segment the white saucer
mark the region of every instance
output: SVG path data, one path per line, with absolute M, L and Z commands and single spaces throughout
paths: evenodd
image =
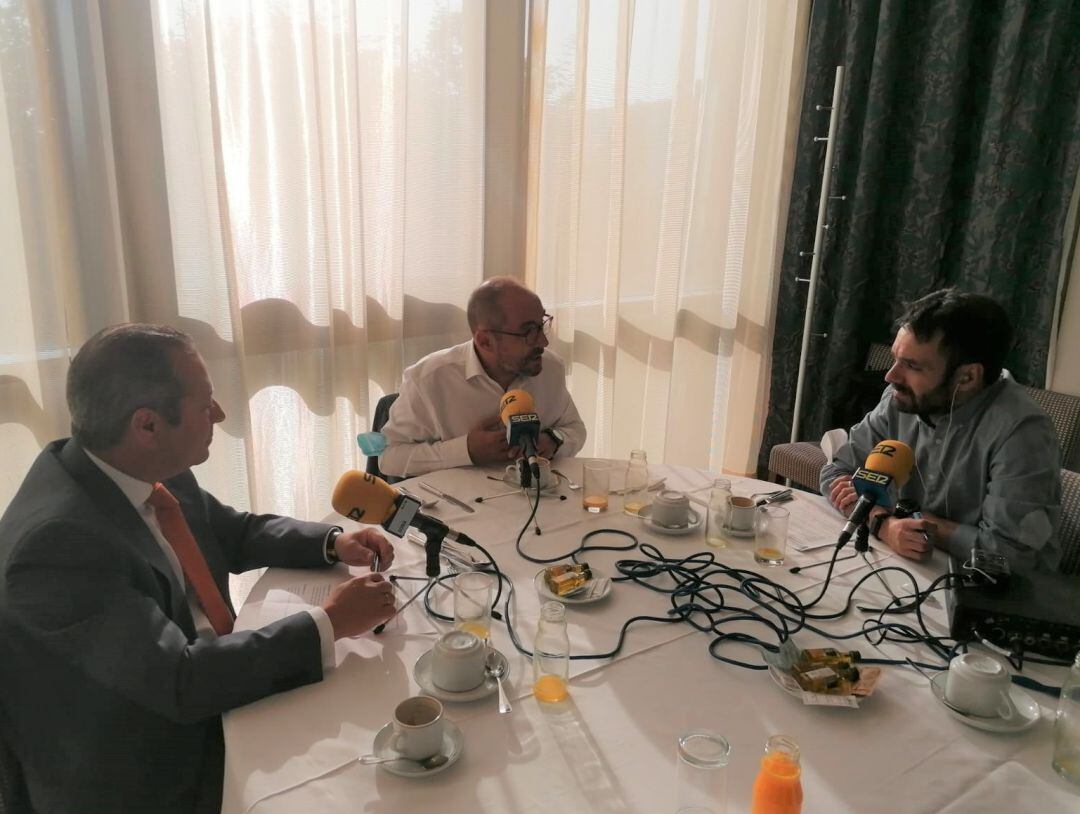
M 1016 733 L 1029 729 L 1040 721 L 1040 708 L 1037 702 L 1025 691 L 1015 685 L 1010 685 L 1009 696 L 1018 714 L 1017 718 L 1008 720 L 996 717 L 984 717 L 965 714 L 949 706 L 945 700 L 945 681 L 948 671 L 943 671 L 934 675 L 930 680 L 930 686 L 935 697 L 953 717 L 961 722 L 978 729 L 998 733 Z
M 547 486 L 541 488 L 541 493 L 549 494 L 557 490 L 560 480 L 559 476 L 553 475 Z M 512 487 L 521 488 L 518 479 L 511 477 L 504 471 L 502 479 L 507 484 Z M 527 489 L 528 493 L 535 494 L 535 485 Z
M 434 684 L 431 673 L 431 651 L 429 650 L 419 657 L 413 667 L 413 676 L 425 693 L 445 702 L 470 702 L 484 698 L 497 691 L 497 682 L 495 678 L 486 675 L 482 684 L 471 690 L 457 692 L 443 689 Z M 500 657 L 506 664 L 506 671 L 503 676 L 504 681 L 509 677 L 510 668 L 505 656 L 496 650 Z
M 436 774 L 445 770 L 456 763 L 463 751 L 464 739 L 461 730 L 450 720 L 444 718 L 443 742 L 441 752 L 449 758 L 445 764 L 428 769 L 423 768 L 418 762 L 406 758 L 377 765 L 393 774 L 405 777 L 423 777 Z M 383 758 L 397 754 L 389 745 L 393 736 L 393 722 L 387 722 L 376 735 L 373 746 L 373 754 Z
M 587 604 L 599 601 L 610 595 L 613 589 L 613 585 L 611 580 L 594 572 L 594 578 L 585 584 L 584 588 L 578 593 L 567 596 L 559 596 L 550 591 L 543 578 L 545 568 L 540 570 L 534 578 L 534 585 L 538 594 L 541 598 L 566 604 Z
M 638 515 L 649 529 L 658 533 L 673 536 L 680 536 L 689 534 L 699 529 L 703 523 L 704 516 L 693 509 L 689 509 L 690 521 L 686 526 L 667 526 L 656 523 L 651 517 L 652 509 L 652 503 L 641 510 Z

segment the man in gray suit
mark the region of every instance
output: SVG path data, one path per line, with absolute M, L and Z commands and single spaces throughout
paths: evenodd
M 351 578 L 334 588 L 325 604 L 254 631 L 231 631 L 234 612 L 228 600 L 228 575 L 259 566 L 328 567 L 335 562 L 371 566 L 376 553 L 384 567 L 394 558 L 388 541 L 372 529 L 347 533 L 327 525 L 235 511 L 200 488 L 189 468 L 207 459 L 214 425 L 223 420 L 204 364 L 188 336 L 165 326 L 125 325 L 105 329 L 87 342 L 73 360 L 67 381 L 73 438 L 52 442 L 41 452 L 0 522 L 0 728 L 21 765 L 31 806 L 37 812 L 219 812 L 224 764 L 220 713 L 278 692 L 321 680 L 333 663 L 334 639 L 364 632 L 393 615 L 392 587 L 379 573 Z

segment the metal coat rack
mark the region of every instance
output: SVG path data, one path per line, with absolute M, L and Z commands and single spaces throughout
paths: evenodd
M 817 280 L 819 275 L 824 238 L 831 225 L 826 222 L 830 200 L 846 201 L 846 195 L 830 195 L 830 188 L 836 135 L 841 103 L 845 67 L 837 65 L 831 106 L 816 105 L 816 110 L 830 110 L 828 135 L 814 137 L 814 143 L 826 142 L 826 147 L 814 240 L 813 251 L 799 251 L 799 257 L 811 256 L 810 275 L 804 279 L 796 274 L 796 283 L 809 283 L 792 422 L 791 442 L 799 441 L 800 416 L 810 341 L 813 337 L 827 338 L 827 333 L 813 333 L 812 327 Z

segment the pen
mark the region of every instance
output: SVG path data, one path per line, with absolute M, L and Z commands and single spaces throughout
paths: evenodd
M 432 584 L 433 580 L 429 580 L 428 585 L 424 588 L 419 589 L 407 602 L 402 605 L 385 621 L 374 628 L 373 633 L 377 635 L 382 633 L 388 623 L 391 621 L 413 602 L 423 594 L 427 588 Z
M 920 532 L 926 542 L 932 546 L 932 544 L 929 537 L 924 529 L 920 529 Z M 923 520 L 923 517 L 920 511 L 916 511 L 911 514 L 912 519 Z

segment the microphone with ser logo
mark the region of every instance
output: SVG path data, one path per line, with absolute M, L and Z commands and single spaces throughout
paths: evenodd
M 351 469 L 340 477 L 333 491 L 331 502 L 336 512 L 355 521 L 379 526 L 397 537 L 404 537 L 409 527 L 415 527 L 425 535 L 426 573 L 431 579 L 440 575 L 439 558 L 443 539 L 464 545 L 475 546 L 475 542 L 466 535 L 449 528 L 445 523 L 419 511 L 420 503 L 417 499 L 394 488 L 378 477 Z
M 529 487 L 532 478 L 540 479 L 537 448 L 541 426 L 532 396 L 524 390 L 516 389 L 505 392 L 500 402 L 500 417 L 506 428 L 506 438 L 508 446 L 521 448 L 523 452 L 523 462 L 521 466 L 522 486 Z M 524 460 L 528 464 L 527 469 Z
M 863 466 L 856 470 L 852 478 L 852 483 L 859 497 L 837 541 L 837 548 L 844 546 L 858 528 L 865 524 L 872 508 L 877 505 L 888 507 L 893 505 L 889 492 L 890 485 L 902 486 L 907 482 L 914 464 L 914 455 L 911 447 L 901 441 L 886 440 L 879 443 L 867 457 Z

